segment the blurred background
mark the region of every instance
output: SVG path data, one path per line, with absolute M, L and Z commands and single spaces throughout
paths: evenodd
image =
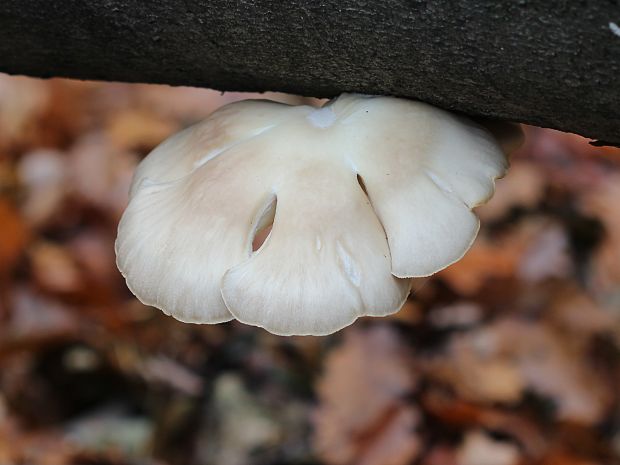
M 184 325 L 139 302 L 129 292 L 115 266 L 113 243 L 133 171 L 139 160 L 170 134 L 208 115 L 219 106 L 238 99 L 259 96 L 163 86 L 33 79 L 0 75 L 0 464 L 73 464 L 250 465 L 275 464 L 384 465 L 603 465 L 620 463 L 620 149 L 592 147 L 583 137 L 527 127 L 527 144 L 513 157 L 511 169 L 489 204 L 477 210 L 483 222 L 480 235 L 464 259 L 429 279 L 415 282 L 412 294 L 402 311 L 388 318 L 359 320 L 352 326 L 329 337 L 280 337 L 234 322 L 213 326 Z M 260 95 L 296 104 L 317 102 L 280 94 Z

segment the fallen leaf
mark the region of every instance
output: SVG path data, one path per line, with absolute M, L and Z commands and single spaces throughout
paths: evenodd
M 441 445 L 433 448 L 426 455 L 423 460 L 422 465 L 458 465 L 457 462 L 456 451 L 452 448 L 446 445 Z
M 439 272 L 437 276 L 444 280 L 456 291 L 460 294 L 466 296 L 474 295 L 491 279 L 508 279 L 513 278 L 525 245 L 524 240 L 518 241 L 515 233 L 504 238 L 496 239 L 480 234 L 471 248 L 462 259 Z
M 273 416 L 262 406 L 257 401 L 256 397 L 244 387 L 243 383 L 238 376 L 230 374 L 219 377 L 215 383 L 212 404 L 213 413 L 217 421 L 213 426 L 210 436 L 202 445 L 202 454 L 210 463 L 225 465 L 244 465 L 250 463 L 253 452 L 259 448 L 271 448 L 277 443 L 283 432 Z
M 581 209 L 587 214 L 595 217 L 602 221 L 606 232 L 603 242 L 594 253 L 592 259 L 590 283 L 598 294 L 606 294 L 605 298 L 612 299 L 613 303 L 620 301 L 618 290 L 620 283 L 620 241 L 620 204 L 618 200 L 620 195 L 620 174 L 612 174 L 581 199 Z
M 584 424 L 593 424 L 600 420 L 609 407 L 611 392 L 601 377 L 588 365 L 588 361 L 571 342 L 570 336 L 564 336 L 545 325 L 509 319 L 504 319 L 485 327 L 451 337 L 444 355 L 429 356 L 421 365 L 431 377 L 450 384 L 462 399 L 482 403 L 499 402 L 514 403 L 520 400 L 526 388 L 548 398 L 557 404 L 557 418 Z
M 67 192 L 67 169 L 66 160 L 62 153 L 54 150 L 36 150 L 26 154 L 20 158 L 18 169 L 19 177 L 26 191 L 26 199 L 22 206 L 22 212 L 30 224 L 37 227 L 49 220 L 57 213 Z
M 83 287 L 84 283 L 81 273 L 74 259 L 67 250 L 52 242 L 40 241 L 32 245 L 29 251 L 33 275 L 38 284 L 45 290 L 56 293 L 73 293 L 78 291 Z
M 320 404 L 314 418 L 314 449 L 325 462 L 334 465 L 403 465 L 411 462 L 420 452 L 421 443 L 416 431 L 419 420 L 418 409 L 405 401 L 405 397 L 413 392 L 417 383 L 411 364 L 411 355 L 400 341 L 397 334 L 387 326 L 376 326 L 366 330 L 352 329 L 346 331 L 344 343 L 328 356 L 324 374 L 317 386 Z
M 0 150 L 13 146 L 17 146 L 32 142 L 32 135 L 31 131 L 37 120 L 44 112 L 50 100 L 50 92 L 49 87 L 44 81 L 23 77 L 13 77 L 0 73 Z
M 520 160 L 516 160 L 511 162 L 507 175 L 496 183 L 496 190 L 493 196 L 489 202 L 477 208 L 476 212 L 480 219 L 485 222 L 496 221 L 508 214 L 511 209 L 518 207 L 528 209 L 534 208 L 541 200 L 543 196 L 546 184 L 543 173 L 538 166 L 531 162 Z
M 465 296 L 471 296 L 479 292 L 489 280 L 513 280 L 518 277 L 532 281 L 538 281 L 551 277 L 561 277 L 569 275 L 571 271 L 571 263 L 568 255 L 565 234 L 561 231 L 557 231 L 556 226 L 546 218 L 538 217 L 530 217 L 518 223 L 506 233 L 496 236 L 481 233 L 470 249 L 461 260 L 441 271 L 436 275 L 444 280 L 458 293 Z M 541 251 L 545 252 L 541 258 Z
M 592 461 L 569 454 L 565 452 L 558 451 L 554 451 L 547 456 L 541 463 L 541 465 L 605 465 L 600 462 L 596 462 Z
M 29 240 L 30 232 L 28 228 L 13 205 L 0 196 L 0 280 L 5 275 L 9 274 L 17 264 Z
M 98 229 L 93 228 L 91 229 L 85 229 L 78 235 L 67 242 L 67 249 L 74 259 L 80 266 L 84 270 L 91 276 L 95 278 L 101 283 L 107 286 L 119 278 L 118 271 L 116 267 L 114 254 L 112 253 L 114 249 L 114 237 L 106 234 L 102 231 Z
M 143 376 L 148 382 L 152 382 L 169 386 L 189 396 L 197 396 L 201 394 L 204 388 L 202 379 L 187 368 L 181 365 L 174 360 L 163 356 L 151 357 L 144 361 L 141 371 Z
M 565 230 L 555 223 L 551 223 L 542 227 L 541 231 L 532 239 L 530 244 L 525 249 L 519 263 L 517 271 L 517 276 L 527 282 L 538 282 L 552 278 L 565 278 L 569 276 L 573 273 L 573 264 L 569 249 L 568 239 Z
M 133 109 L 129 109 L 113 115 L 110 119 L 106 128 L 106 132 L 110 139 L 112 144 L 122 150 L 134 150 L 144 148 L 150 151 L 174 132 L 178 131 L 179 127 L 170 120 L 163 119 L 151 112 Z
M 465 301 L 438 308 L 431 309 L 429 313 L 429 320 L 432 325 L 439 328 L 455 328 L 471 326 L 479 322 L 483 316 L 483 310 L 480 305 L 474 302 L 469 302 Z
M 16 288 L 12 295 L 13 311 L 5 329 L 4 335 L 1 339 L 5 342 L 14 342 L 25 339 L 31 340 L 52 338 L 56 336 L 77 331 L 77 326 L 75 318 L 63 304 L 50 300 L 33 292 L 27 288 Z
M 70 154 L 70 182 L 74 194 L 94 206 L 111 212 L 115 219 L 119 218 L 127 204 L 129 188 L 138 159 L 136 155 L 116 148 L 103 133 L 89 133 L 80 139 L 72 148 Z

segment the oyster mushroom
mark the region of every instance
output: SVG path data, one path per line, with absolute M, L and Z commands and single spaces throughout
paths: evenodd
M 117 263 L 131 290 L 141 300 L 184 322 L 216 323 L 234 319 L 283 335 L 328 334 L 352 323 L 360 315 L 382 316 L 398 311 L 408 296 L 412 277 L 429 276 L 463 257 L 476 235 L 480 224 L 471 209 L 491 198 L 495 179 L 503 175 L 507 167 L 506 154 L 489 131 L 465 119 L 423 103 L 388 97 L 343 95 L 319 108 L 287 105 L 264 100 L 247 100 L 222 107 L 207 119 L 169 138 L 144 159 L 135 173 L 129 204 L 120 223 L 116 245 Z M 271 233 L 257 251 L 251 246 L 258 231 L 272 224 Z M 502 141 L 515 139 L 516 130 L 510 130 L 511 137 L 501 134 Z

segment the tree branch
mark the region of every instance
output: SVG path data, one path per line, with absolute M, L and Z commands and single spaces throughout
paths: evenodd
M 387 94 L 418 99 L 470 115 L 511 120 L 573 132 L 620 145 L 620 8 L 617 0 L 583 1 L 522 0 L 506 1 L 344 0 L 235 0 L 152 0 L 147 2 L 136 0 L 1 0 L 0 5 L 0 70 L 15 74 L 203 86 L 222 90 L 251 91 L 275 90 L 325 98 L 344 92 Z

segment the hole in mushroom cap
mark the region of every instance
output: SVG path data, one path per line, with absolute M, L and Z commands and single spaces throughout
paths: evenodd
M 357 175 L 357 179 L 358 183 L 366 196 L 367 197 L 368 197 L 368 193 L 363 179 L 358 173 Z
M 367 200 L 373 209 L 381 226 L 381 228 L 382 228 L 387 241 L 387 234 L 385 228 L 385 227 L 381 221 L 381 220 L 375 209 L 367 190 L 365 183 L 361 175 L 357 173 L 357 181 Z M 388 246 L 389 248 L 389 244 L 388 242 Z
M 256 232 L 256 234 L 253 239 L 252 244 L 252 252 L 257 252 L 264 243 L 267 238 L 271 232 L 273 224 L 272 223 Z
M 271 232 L 273 225 L 277 203 L 277 199 L 274 195 L 274 197 L 261 214 L 254 230 L 252 242 L 252 254 L 258 251 L 266 241 Z

